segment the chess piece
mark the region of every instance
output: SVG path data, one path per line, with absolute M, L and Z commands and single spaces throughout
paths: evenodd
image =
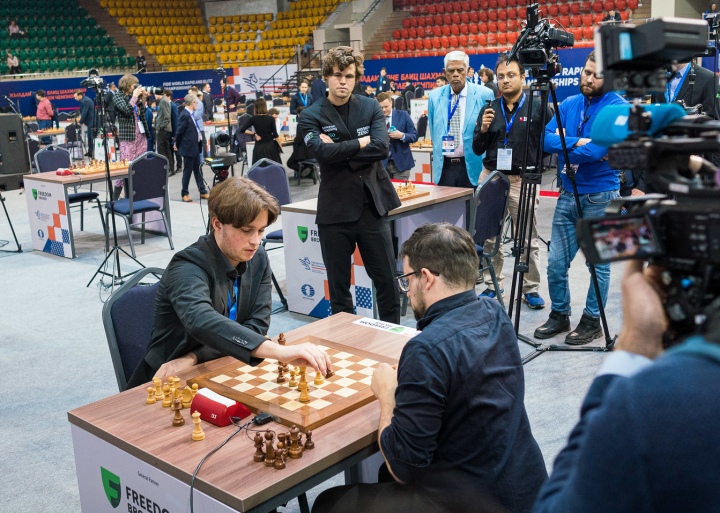
M 182 390 L 180 383 L 180 378 L 176 376 L 173 378 L 174 386 L 173 398 L 178 398 Z
M 277 449 L 282 449 L 286 448 L 286 434 L 284 433 L 278 433 L 277 438 L 278 436 L 278 440 Z
M 174 394 L 175 384 L 174 379 L 171 375 L 170 377 L 168 377 L 167 385 L 169 386 L 171 398 L 174 398 Z
M 155 378 L 154 377 L 153 382 L 155 389 L 155 396 L 156 400 L 163 400 L 162 381 L 160 378 Z
M 334 376 L 334 372 L 331 370 L 329 368 L 325 376 L 325 379 L 328 379 Z
M 155 388 L 153 387 L 149 387 L 147 388 L 148 396 L 146 400 L 146 404 L 153 404 L 157 401 L 155 397 Z
M 278 343 L 283 346 L 286 345 L 286 341 L 284 333 L 280 333 L 278 339 Z
M 290 458 L 297 459 L 302 457 L 302 449 L 299 444 L 299 440 L 300 438 L 299 433 L 299 429 L 294 424 L 290 431 L 290 448 L 288 454 Z
M 290 369 L 290 380 L 288 384 L 289 387 L 294 388 L 298 386 L 297 375 L 295 368 L 291 368 L 293 369 Z
M 317 371 L 314 380 L 314 384 L 316 385 L 320 385 L 324 384 L 324 379 L 322 375 L 319 371 Z
M 308 384 L 306 380 L 306 366 L 300 366 L 300 381 L 298 385 L 298 389 L 300 390 L 300 394 L 299 401 L 305 403 L 310 402 L 310 397 L 308 391 Z
M 172 405 L 172 401 L 170 392 L 170 388 L 168 384 L 163 385 L 163 393 L 164 397 L 162 402 L 162 406 L 165 407 L 169 407 Z
M 194 398 L 198 391 L 198 384 L 196 383 L 195 382 L 192 386 L 192 397 Z
M 182 408 L 190 408 L 193 398 L 191 387 L 187 386 L 181 391 L 181 398 L 180 396 Z
M 304 449 L 306 450 L 310 450 L 314 448 L 315 446 L 313 441 L 312 440 L 312 431 L 307 431 L 306 436 L 306 441 L 304 445 Z
M 284 457 L 285 449 L 281 449 L 277 451 L 276 452 L 274 462 L 274 468 L 279 470 L 282 469 L 286 468 L 285 458 Z
M 259 432 L 255 434 L 254 441 L 256 451 L 252 459 L 256 462 L 262 462 L 265 458 L 265 454 L 263 450 L 263 441 L 262 437 Z
M 175 412 L 172 423 L 173 426 L 177 427 L 181 426 L 185 424 L 185 420 L 182 416 L 181 411 L 182 408 L 180 400 L 176 397 L 173 401 L 172 407 Z
M 268 429 L 265 434 L 265 461 L 264 459 L 265 466 L 271 467 L 274 466 L 275 454 L 275 450 L 273 446 L 273 441 L 274 435 L 272 431 Z
M 276 381 L 279 384 L 286 382 L 287 380 L 284 375 L 284 365 L 282 362 L 278 362 L 278 375 Z
M 192 441 L 200 441 L 204 439 L 205 435 L 202 429 L 200 424 L 201 420 L 199 411 L 195 411 L 192 415 L 192 420 L 194 424 L 194 428 L 192 434 Z

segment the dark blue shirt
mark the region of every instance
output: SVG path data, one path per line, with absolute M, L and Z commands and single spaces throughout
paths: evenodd
M 532 435 L 524 404 L 524 379 L 517 339 L 508 316 L 495 300 L 477 297 L 471 289 L 434 303 L 418 323 L 421 333 L 408 342 L 402 352 L 398 367 L 398 385 L 395 395 L 396 403 L 391 424 L 381 435 L 382 450 L 394 474 L 404 483 L 413 484 L 444 504 L 453 503 L 459 507 L 475 500 L 486 500 L 488 495 L 513 513 L 528 512 L 547 474 L 540 450 Z

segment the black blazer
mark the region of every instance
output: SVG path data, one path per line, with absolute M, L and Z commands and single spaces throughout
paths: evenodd
M 717 120 L 720 119 L 720 109 L 716 97 L 716 86 L 717 78 L 712 71 L 705 68 L 696 66 L 691 63 L 690 65 L 694 66 L 695 76 L 695 83 L 691 86 L 691 76 L 692 70 L 689 71 L 676 96 L 676 100 L 682 100 L 688 108 L 702 103 L 704 113 L 713 119 Z M 666 103 L 665 96 L 663 93 L 653 93 L 652 98 L 653 102 L 658 103 Z
M 290 114 L 297 114 L 297 107 L 304 106 L 300 97 L 299 92 L 292 97 L 290 105 Z M 306 94 L 306 99 L 308 104 L 307 107 L 313 104 L 313 99 L 310 89 Z
M 201 141 L 198 140 L 198 130 L 191 112 L 186 108 L 179 114 L 178 126 L 176 136 L 176 145 L 180 156 L 187 157 L 196 157 L 200 152 Z
M 365 194 L 364 185 L 370 190 L 375 207 L 380 215 L 384 215 L 401 204 L 382 162 L 389 154 L 389 139 L 384 116 L 378 102 L 370 98 L 350 95 L 348 127 L 344 123 L 334 107 L 325 96 L 303 112 L 300 118 L 299 129 L 304 135 L 305 143 L 320 164 L 322 178 L 319 189 L 316 224 L 327 224 L 358 221 L 362 212 Z M 371 136 L 371 142 L 361 150 L 358 138 L 367 135 Z M 333 139 L 334 144 L 324 144 L 319 137 L 322 132 Z

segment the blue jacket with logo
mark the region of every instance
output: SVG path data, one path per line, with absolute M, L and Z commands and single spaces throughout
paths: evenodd
M 591 143 L 577 147 L 572 147 L 582 138 L 590 138 L 593 121 L 601 109 L 609 105 L 627 104 L 623 98 L 614 93 L 606 93 L 600 97 L 589 101 L 584 95 L 580 94 L 567 98 L 559 107 L 559 111 L 563 127 L 566 135 L 565 139 L 571 164 L 577 165 L 576 181 L 579 194 L 588 194 L 619 189 L 618 171 L 612 169 L 607 161 L 602 159 L 607 156 L 607 148 Z M 554 116 L 545 128 L 544 152 L 558 153 L 558 164 L 563 190 L 573 191 L 572 185 L 565 171 L 565 165 L 560 138 L 556 132 L 558 127 Z

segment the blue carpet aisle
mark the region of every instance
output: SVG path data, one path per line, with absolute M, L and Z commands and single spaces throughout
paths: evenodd
M 85 286 L 103 259 L 103 237 L 97 213 L 86 213 L 86 232 L 76 232 L 76 249 L 79 257 L 73 261 L 32 251 L 25 196 L 18 191 L 3 192 L 12 222 L 24 253 L 0 253 L 0 397 L 4 412 L 2 435 L 0 439 L 0 473 L 3 477 L 0 496 L 4 511 L 58 513 L 80 511 L 71 437 L 66 411 L 117 393 L 117 387 L 101 320 L 102 302 L 108 295 L 96 285 Z M 600 353 L 555 353 L 543 354 L 525 366 L 527 408 L 534 434 L 543 452 L 548 470 L 577 419 L 580 403 L 604 356 Z M 180 174 L 170 178 L 171 213 L 175 248 L 179 250 L 194 242 L 204 231 L 207 212 L 206 204 L 180 202 Z M 173 254 L 165 237 L 150 236 L 142 246 L 136 236 L 138 258 L 144 265 L 165 268 Z M 579 255 L 572 266 L 570 283 L 573 301 L 573 327 L 579 321 L 589 281 L 583 258 Z M 621 325 L 620 290 L 621 265 L 616 264 L 613 270 L 607 315 L 611 333 L 617 333 Z M 313 320 L 306 316 L 284 312 L 272 317 L 270 335 L 290 330 Z M 549 305 L 545 310 L 534 311 L 522 307 L 520 332 L 529 336 L 549 315 Z M 538 215 L 538 233 L 548 240 L 555 200 L 542 198 Z M 291 192 L 295 201 L 316 197 L 318 186 L 306 180 L 299 186 L 291 182 Z M 284 288 L 285 272 L 282 251 L 272 251 L 270 257 L 275 274 Z M 14 249 L 14 242 L 4 213 L 0 211 L 0 240 L 11 241 L 3 249 Z M 549 304 L 546 282 L 547 250 L 542 246 L 540 254 L 543 284 L 540 292 Z M 309 493 L 311 503 L 318 491 L 328 486 L 344 483 L 341 475 Z M 512 260 L 506 257 L 505 272 L 508 293 L 512 274 Z M 118 234 L 120 245 L 128 249 L 123 225 Z M 520 349 L 523 356 L 534 350 L 521 342 Z M 402 324 L 415 326 L 411 311 Z M 294 501 L 281 511 L 299 511 Z M 132 270 L 129 259 L 122 259 L 122 265 Z

